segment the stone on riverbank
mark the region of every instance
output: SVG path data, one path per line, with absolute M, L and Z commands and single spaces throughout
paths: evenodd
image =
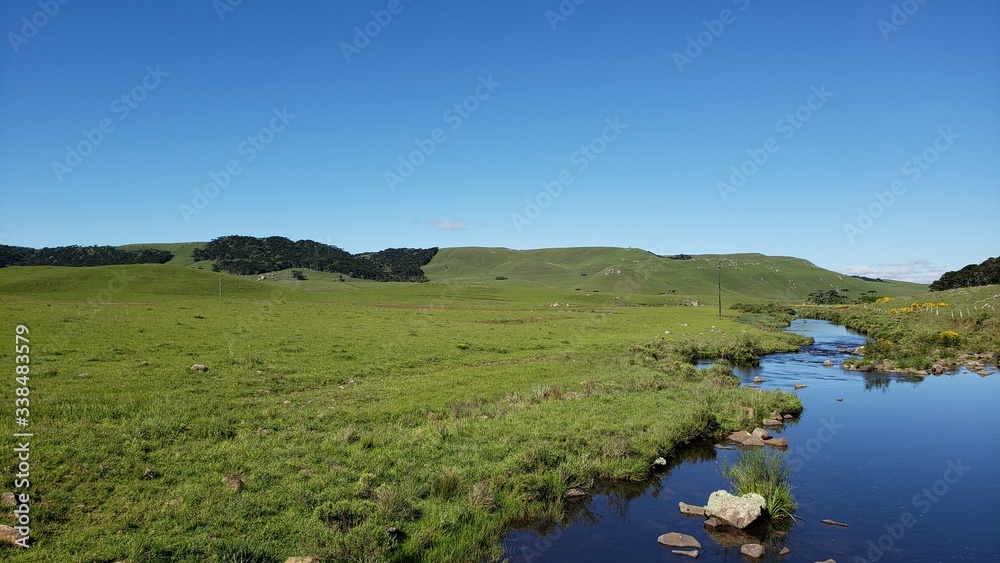
M 781 448 L 788 448 L 788 439 L 784 437 L 777 438 L 767 439 L 763 441 L 765 445 Z
M 658 537 L 657 542 L 668 547 L 687 548 L 694 548 L 701 549 L 701 545 L 699 541 L 692 536 L 675 532 L 669 532 Z
M 741 554 L 754 559 L 758 559 L 763 557 L 765 550 L 764 546 L 760 544 L 746 544 L 741 547 Z
M 765 498 L 755 492 L 740 496 L 735 496 L 724 490 L 720 490 L 712 493 L 705 511 L 707 516 L 715 517 L 727 524 L 740 529 L 745 528 L 760 516 L 766 504 Z
M 742 443 L 752 436 L 751 434 L 745 431 L 741 430 L 742 431 L 735 432 L 729 435 L 729 440 L 739 443 Z
M 679 508 L 682 515 L 691 516 L 696 516 L 705 517 L 705 508 L 700 506 L 692 505 L 687 504 L 683 502 L 679 502 Z

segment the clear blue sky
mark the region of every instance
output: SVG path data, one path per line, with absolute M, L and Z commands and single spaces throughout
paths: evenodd
M 0 7 L 6 42 L 0 50 L 0 243 L 25 246 L 200 241 L 231 234 L 315 239 L 356 252 L 402 246 L 504 246 L 518 249 L 590 245 L 638 247 L 661 253 L 757 252 L 802 257 L 833 270 L 931 282 L 943 271 L 1000 254 L 1000 5 L 994 1 L 767 2 L 756 0 L 585 2 L 557 1 L 460 2 L 456 1 L 275 2 L 212 0 L 165 2 L 9 0 Z

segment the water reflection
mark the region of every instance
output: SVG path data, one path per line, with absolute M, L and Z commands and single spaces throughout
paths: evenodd
M 852 371 L 822 365 L 827 358 L 839 365 L 865 338 L 836 325 L 814 320 L 794 322 L 791 329 L 815 338 L 815 344 L 797 352 L 766 357 L 759 368 L 736 370 L 746 386 L 756 377 L 763 379 L 760 388 L 777 388 L 798 394 L 807 408 L 802 417 L 776 432 L 790 441 L 789 456 L 799 456 L 792 476 L 800 521 L 754 527 L 744 531 L 706 529 L 703 518 L 681 516 L 676 503 L 705 504 L 712 491 L 728 488 L 717 467 L 739 454 L 702 442 L 689 447 L 648 481 L 592 488 L 593 495 L 571 507 L 563 523 L 538 523 L 512 532 L 506 539 L 506 555 L 513 562 L 683 560 L 655 542 L 658 535 L 671 531 L 694 535 L 702 544 L 698 561 L 745 561 L 738 547 L 751 539 L 768 547 L 767 561 L 871 560 L 869 541 L 881 541 L 888 527 L 899 522 L 902 512 L 912 513 L 917 521 L 901 538 L 891 538 L 879 561 L 1000 561 L 1000 551 L 984 531 L 1000 526 L 995 507 L 1000 498 L 1000 432 L 969 429 L 1000 429 L 1000 376 L 981 378 L 962 370 L 950 376 L 920 378 L 903 375 Z M 914 497 L 941 480 L 951 461 L 970 469 L 932 504 L 915 505 Z M 849 523 L 848 529 L 819 523 L 823 518 Z M 779 558 L 776 552 L 787 545 L 793 555 Z M 935 412 L 947 412 L 947 416 L 923 416 Z M 808 386 L 795 391 L 796 381 Z

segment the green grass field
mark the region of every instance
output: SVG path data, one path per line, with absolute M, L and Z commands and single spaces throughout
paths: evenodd
M 672 356 L 654 358 L 644 351 L 750 342 L 760 352 L 794 348 L 792 337 L 736 323 L 733 310 L 720 320 L 714 307 L 671 306 L 680 295 L 702 295 L 716 274 L 708 262 L 685 261 L 695 289 L 666 295 L 648 285 L 581 287 L 631 250 L 611 249 L 593 256 L 562 249 L 530 258 L 566 265 L 550 278 L 517 259 L 471 265 L 456 260 L 457 252 L 491 253 L 483 249 L 443 250 L 428 268 L 431 284 L 341 282 L 336 275 L 312 271 L 301 283 L 283 271 L 261 281 L 170 264 L 95 268 L 20 267 L 0 269 L 1 316 L 12 343 L 18 323 L 30 328 L 31 529 L 34 546 L 26 550 L 0 549 L 0 558 L 18 561 L 282 561 L 292 555 L 314 555 L 325 561 L 473 561 L 499 555 L 499 539 L 517 521 L 562 518 L 566 489 L 604 479 L 646 479 L 656 456 L 669 456 L 689 440 L 748 426 L 747 410 L 798 412 L 802 406 L 792 394 L 741 389 L 723 368 L 697 372 Z M 242 475 L 243 488 L 235 492 L 221 481 L 228 474 Z M 13 345 L 0 351 L 0 362 L 15 367 Z M 13 490 L 11 471 L 2 476 L 3 490 Z M 583 277 L 577 271 L 586 260 L 595 269 Z M 724 297 L 753 299 L 772 290 Z M 195 362 L 209 366 L 205 374 L 190 371 Z M 14 406 L 13 380 L 6 401 Z

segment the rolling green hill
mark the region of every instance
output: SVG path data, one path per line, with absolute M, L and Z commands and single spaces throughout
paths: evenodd
M 718 263 L 722 263 L 723 301 L 743 300 L 765 300 L 802 301 L 816 290 L 846 289 L 853 298 L 873 289 L 880 295 L 911 296 L 927 291 L 927 285 L 897 281 L 872 282 L 820 268 L 804 259 L 750 253 L 693 255 L 689 260 L 673 259 L 635 248 L 583 247 L 518 250 L 484 247 L 441 248 L 432 261 L 422 268 L 432 283 L 471 283 L 598 293 L 652 295 L 673 295 L 713 302 L 717 292 Z M 127 249 L 154 248 L 169 250 L 176 256 L 166 265 L 211 269 L 211 261 L 193 262 L 191 253 L 205 242 L 166 244 L 138 244 L 122 246 Z
M 722 262 L 723 297 L 755 299 L 803 300 L 814 291 L 840 288 L 848 290 L 853 297 L 871 289 L 882 295 L 911 295 L 926 291 L 927 285 L 895 281 L 871 282 L 822 269 L 803 259 L 752 254 L 694 255 L 689 261 L 662 257 L 640 249 L 597 247 L 563 248 L 519 251 L 503 248 L 460 247 L 442 249 L 424 269 L 431 282 L 489 282 L 523 286 L 538 286 L 596 292 L 651 294 L 672 294 L 680 296 L 706 297 L 716 295 L 717 265 Z M 497 281 L 498 275 L 508 279 Z

